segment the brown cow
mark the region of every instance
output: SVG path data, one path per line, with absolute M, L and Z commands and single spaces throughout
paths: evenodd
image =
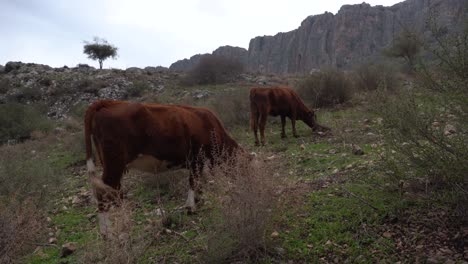
M 106 234 L 109 222 L 107 213 L 109 202 L 113 202 L 119 193 L 122 175 L 130 168 L 137 168 L 154 172 L 177 166 L 186 166 L 190 171 L 189 181 L 190 187 L 188 194 L 186 205 L 189 210 L 195 210 L 195 192 L 197 188 L 197 177 L 200 175 L 204 160 L 200 158 L 200 154 L 213 162 L 213 151 L 224 151 L 231 155 L 242 148 L 230 137 L 219 120 L 210 110 L 203 108 L 175 105 L 145 104 L 120 101 L 102 100 L 94 103 L 88 108 L 85 117 L 85 136 L 87 167 L 98 203 L 100 228 L 101 233 Z M 92 157 L 92 146 L 91 139 L 93 139 L 96 150 L 103 167 L 102 179 L 96 176 L 95 167 Z
M 301 120 L 314 130 L 322 129 L 323 130 L 329 130 L 329 128 L 319 125 L 316 121 L 316 117 L 314 111 L 307 108 L 296 92 L 288 87 L 272 87 L 270 88 L 251 88 L 250 91 L 251 126 L 254 132 L 255 138 L 255 145 L 259 145 L 257 133 L 258 128 L 260 128 L 261 144 L 265 145 L 265 137 L 264 132 L 268 114 L 269 115 L 276 116 L 280 115 L 282 128 L 281 135 L 282 139 L 286 137 L 285 130 L 286 116 L 291 119 L 293 133 L 294 137 L 298 137 L 295 126 L 296 120 Z

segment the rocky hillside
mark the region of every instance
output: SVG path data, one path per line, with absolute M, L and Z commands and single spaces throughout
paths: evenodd
M 306 73 L 323 66 L 335 66 L 339 68 L 344 68 L 367 58 L 380 55 L 380 51 L 391 43 L 395 35 L 399 33 L 403 27 L 425 34 L 427 30 L 426 22 L 432 12 L 435 11 L 440 23 L 447 26 L 451 29 L 466 16 L 465 0 L 408 0 L 390 7 L 374 6 L 364 3 L 356 5 L 344 5 L 337 14 L 327 13 L 307 17 L 301 24 L 299 28 L 285 33 L 279 33 L 274 36 L 261 36 L 253 38 L 250 42 L 247 57 L 247 69 L 254 72 L 275 73 Z M 182 70 L 187 70 L 197 62 L 193 56 L 188 63 L 184 64 L 187 68 L 176 68 Z M 242 53 L 238 59 L 243 61 L 245 55 Z M 180 60 L 172 65 L 181 64 Z
M 88 104 L 97 99 L 126 99 L 139 96 L 145 91 L 149 91 L 153 94 L 157 94 L 163 91 L 168 86 L 172 85 L 179 74 L 162 67 L 147 67 L 143 69 L 133 67 L 125 70 L 111 69 L 98 70 L 87 65 L 79 65 L 73 68 L 66 67 L 54 68 L 46 65 L 17 62 L 8 62 L 4 67 L 0 67 L 0 104 L 17 102 L 24 104 L 38 103 L 47 106 L 49 118 L 59 119 L 65 117 L 73 108 L 82 104 Z

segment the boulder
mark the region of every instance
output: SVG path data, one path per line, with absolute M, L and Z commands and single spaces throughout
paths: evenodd
M 4 72 L 7 73 L 20 69 L 24 64 L 23 63 L 18 61 L 19 62 L 9 61 L 11 62 L 7 62 L 4 68 Z

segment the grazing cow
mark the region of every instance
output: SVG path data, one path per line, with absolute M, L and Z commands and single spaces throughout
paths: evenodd
M 273 87 L 271 88 L 251 88 L 250 91 L 251 126 L 254 132 L 255 138 L 255 145 L 259 146 L 259 140 L 257 134 L 258 127 L 260 128 L 261 144 L 265 145 L 265 137 L 264 132 L 268 114 L 269 115 L 276 116 L 280 115 L 282 128 L 281 135 L 282 139 L 286 137 L 285 130 L 286 116 L 291 119 L 293 133 L 294 137 L 298 137 L 295 126 L 296 120 L 301 120 L 314 130 L 329 130 L 329 128 L 319 125 L 316 121 L 316 117 L 314 111 L 307 108 L 296 92 L 290 88 L 284 87 Z
M 228 134 L 219 119 L 208 109 L 195 107 L 176 105 L 145 104 L 120 101 L 102 100 L 96 102 L 89 106 L 85 115 L 85 137 L 87 166 L 95 196 L 98 202 L 100 229 L 101 233 L 106 234 L 109 222 L 107 213 L 110 202 L 114 202 L 120 193 L 122 175 L 130 168 L 135 168 L 155 172 L 178 166 L 185 166 L 190 170 L 188 195 L 186 205 L 189 210 L 195 210 L 195 192 L 197 188 L 197 179 L 201 172 L 204 160 L 213 161 L 213 153 L 218 150 L 232 155 L 241 148 Z M 96 152 L 102 164 L 103 170 L 102 178 L 96 176 L 95 167 L 92 157 L 92 147 L 91 138 L 94 142 Z M 202 154 L 206 159 L 200 158 Z

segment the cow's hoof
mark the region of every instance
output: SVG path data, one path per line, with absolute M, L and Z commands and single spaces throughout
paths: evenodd
M 196 214 L 196 208 L 194 207 L 186 206 L 187 215 L 192 215 Z

